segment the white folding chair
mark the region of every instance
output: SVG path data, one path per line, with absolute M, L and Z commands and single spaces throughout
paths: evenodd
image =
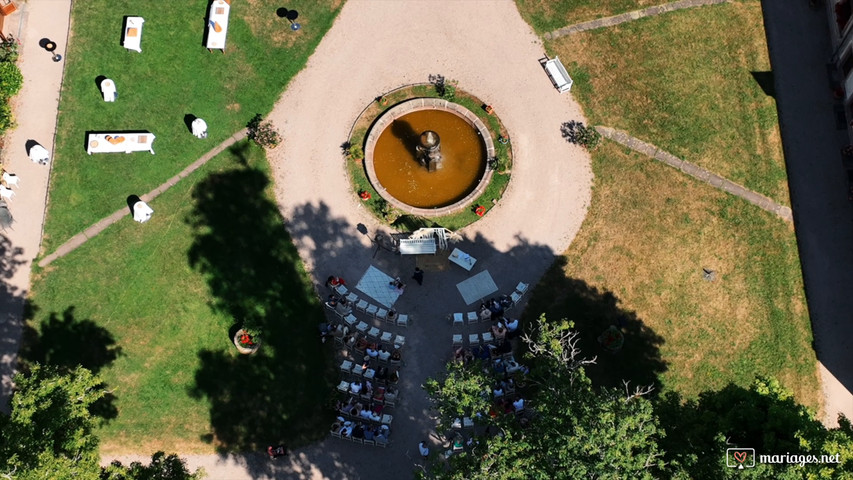
M 382 333 L 380 337 L 380 341 L 384 343 L 389 343 L 392 341 L 393 335 L 391 332 L 386 331 Z
M 406 340 L 404 336 L 400 335 L 396 335 L 393 344 L 394 342 L 395 348 L 399 348 L 403 346 L 404 346 Z
M 358 297 L 354 292 L 350 292 L 346 295 L 346 299 L 351 303 L 355 303 L 358 301 Z
M 365 311 L 368 315 L 375 317 L 378 310 L 378 306 L 371 304 L 369 304 Z
M 367 301 L 362 299 L 363 300 L 359 300 L 356 304 L 356 309 L 363 312 L 366 310 L 369 304 Z
M 373 369 L 367 368 L 369 369 L 365 370 L 363 374 L 364 378 L 369 379 L 373 379 L 375 375 L 375 370 Z
M 468 339 L 469 337 L 469 345 L 478 345 L 480 342 L 479 334 L 473 333 L 468 335 Z
M 453 313 L 453 320 L 452 324 L 454 327 L 459 326 L 464 326 L 464 318 L 463 313 Z
M 492 343 L 494 342 L 494 338 L 491 332 L 486 332 L 482 333 L 482 339 L 484 343 Z
M 453 340 L 452 346 L 455 347 L 463 346 L 463 338 L 461 334 L 453 334 L 452 338 Z
M 523 295 L 528 289 L 529 285 L 525 283 L 521 282 L 520 281 L 516 287 L 516 290 Z
M 10 199 L 16 194 L 11 189 L 4 186 L 0 185 L 0 197 L 12 200 Z
M 337 294 L 341 296 L 345 296 L 348 292 L 348 291 L 347 287 L 342 284 L 340 284 L 336 286 L 335 285 L 334 289 Z
M 516 303 L 517 304 L 522 297 L 522 293 L 515 291 L 510 296 L 514 307 Z
M 350 387 L 350 383 L 342 380 L 338 386 L 337 385 L 337 390 L 341 391 L 346 393 L 349 389 Z
M 408 327 L 409 325 L 409 320 L 408 315 L 404 314 L 400 314 L 399 316 L 398 314 L 396 325 L 399 326 Z
M 353 314 L 349 313 L 344 318 L 345 323 L 351 327 L 355 325 L 357 321 L 357 319 Z
M 363 375 L 365 369 L 361 367 L 363 365 L 355 364 L 350 372 L 352 374 L 359 377 Z
M 382 334 L 381 330 L 376 327 L 371 327 L 369 331 L 367 333 L 368 336 L 372 338 L 378 338 Z
M 360 321 L 355 327 L 358 332 L 364 333 L 368 330 L 369 326 L 369 325 L 362 321 Z
M 478 313 L 474 312 L 467 312 L 467 321 L 468 325 L 470 325 L 478 323 L 479 319 Z
M 386 309 L 382 308 L 378 308 L 374 315 L 374 317 L 381 320 L 385 320 L 387 316 L 388 311 Z
M 380 423 L 387 425 L 391 424 L 393 420 L 393 416 L 388 414 L 383 414 Z
M 9 172 L 4 172 L 2 176 L 3 181 L 5 181 L 7 185 L 12 186 L 18 186 L 19 178 L 16 174 L 8 173 Z
M 353 365 L 352 361 L 344 360 L 340 366 L 340 370 L 348 374 L 351 370 Z

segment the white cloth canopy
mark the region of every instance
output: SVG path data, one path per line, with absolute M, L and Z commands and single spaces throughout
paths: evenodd
M 133 214 L 134 220 L 140 223 L 143 223 L 149 220 L 154 212 L 152 208 L 142 201 L 137 201 L 133 206 Z
M 30 148 L 29 156 L 32 161 L 39 164 L 46 165 L 49 161 L 49 153 L 47 149 L 40 145 L 35 145 Z
M 207 125 L 205 121 L 200 118 L 196 118 L 191 125 L 192 130 L 192 134 L 197 137 L 202 139 L 207 137 Z

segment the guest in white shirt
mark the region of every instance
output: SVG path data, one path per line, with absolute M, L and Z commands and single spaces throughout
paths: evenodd
M 516 412 L 518 412 L 524 409 L 524 404 L 525 402 L 523 398 L 519 398 L 519 399 L 513 402 L 512 403 L 513 407 L 514 407 Z
M 386 361 L 390 358 L 391 354 L 391 353 L 387 351 L 384 347 L 380 347 L 379 351 L 377 353 L 379 360 Z
M 350 386 L 351 392 L 357 394 L 361 391 L 362 387 L 361 383 L 357 381 L 358 382 L 353 382 Z
M 506 327 L 509 332 L 515 332 L 518 328 L 519 324 L 519 320 L 518 319 L 514 319 L 508 322 L 507 321 Z

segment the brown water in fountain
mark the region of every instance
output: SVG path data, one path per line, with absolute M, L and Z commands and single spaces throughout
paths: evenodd
M 484 144 L 476 129 L 456 114 L 438 110 L 423 110 L 407 114 L 397 119 L 382 132 L 376 142 L 373 161 L 377 179 L 390 195 L 404 203 L 418 208 L 437 208 L 449 205 L 461 200 L 475 189 L 486 168 Z M 427 130 L 434 130 L 440 136 L 440 147 L 443 160 L 441 169 L 430 172 L 416 160 L 415 151 L 421 133 Z

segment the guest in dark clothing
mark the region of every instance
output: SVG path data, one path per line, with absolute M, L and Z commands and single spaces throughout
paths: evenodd
M 357 438 L 364 438 L 364 433 L 365 431 L 363 425 L 359 422 L 354 429 L 352 433 L 352 437 Z
M 416 267 L 414 273 L 412 277 L 419 285 L 422 285 L 424 276 L 424 272 L 420 268 Z

